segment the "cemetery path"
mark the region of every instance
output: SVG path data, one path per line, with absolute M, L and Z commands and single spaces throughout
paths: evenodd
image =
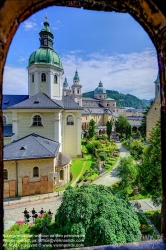
M 117 167 L 119 163 L 119 161 L 118 161 L 114 168 L 109 172 L 105 174 L 104 174 L 100 177 L 92 182 L 92 184 L 100 184 L 104 185 L 109 186 L 115 183 L 121 179 L 117 176 L 118 174 Z M 124 148 L 120 142 L 117 143 L 120 153 L 120 157 L 125 157 L 130 155 L 129 151 Z

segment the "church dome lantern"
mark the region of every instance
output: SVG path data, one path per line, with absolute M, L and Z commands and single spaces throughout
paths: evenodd
M 103 84 L 100 80 L 99 85 L 94 91 L 94 94 L 101 93 L 102 94 L 106 94 L 106 90 L 103 86 Z
M 44 22 L 44 26 L 41 30 L 39 34 L 40 36 L 39 41 L 40 39 L 40 48 L 36 51 L 31 54 L 29 58 L 28 67 L 29 67 L 35 64 L 47 64 L 55 66 L 58 68 L 63 69 L 62 64 L 62 62 L 59 56 L 53 49 L 53 41 L 54 37 L 49 27 L 49 24 L 46 16 L 46 21 Z

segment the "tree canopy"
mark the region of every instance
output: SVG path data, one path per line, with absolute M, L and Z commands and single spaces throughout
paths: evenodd
M 112 120 L 108 121 L 107 120 L 106 126 L 106 130 L 108 137 L 109 139 L 112 132 L 112 128 L 113 124 Z
M 84 246 L 90 246 L 131 242 L 140 241 L 141 233 L 139 229 L 140 224 L 137 215 L 133 209 L 132 205 L 125 199 L 125 197 L 119 194 L 115 194 L 111 188 L 101 185 L 89 185 L 87 184 L 77 188 L 68 187 L 64 193 L 62 200 L 61 206 L 59 207 L 55 216 L 55 220 L 56 226 L 62 229 L 62 234 L 69 235 L 84 235 L 83 237 L 84 243 L 83 241 Z
M 120 115 L 116 121 L 115 124 L 116 129 L 116 133 L 120 133 L 121 137 L 122 137 L 123 134 L 126 134 L 126 128 L 130 126 L 129 122 L 126 120 L 126 118 L 121 115 Z
M 147 190 L 152 196 L 153 201 L 157 204 L 161 203 L 162 182 L 161 173 L 161 130 L 160 121 L 158 121 L 154 127 L 153 127 L 151 132 L 149 141 L 150 145 L 146 147 L 145 148 L 143 152 L 142 158 L 142 162 L 139 167 L 139 177 L 141 186 Z
M 88 135 L 90 139 L 91 138 L 95 135 L 95 125 L 96 123 L 92 118 L 89 123 Z

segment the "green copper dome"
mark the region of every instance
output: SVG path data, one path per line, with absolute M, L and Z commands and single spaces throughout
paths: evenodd
M 51 49 L 49 48 L 39 48 L 38 50 L 34 52 L 30 55 L 29 60 L 28 66 L 30 66 L 34 64 L 47 64 L 55 66 L 59 68 L 63 68 L 62 65 L 61 59 L 60 58 L 58 54 Z
M 79 78 L 77 70 L 75 71 L 75 75 L 73 79 L 75 81 L 80 81 L 80 78 Z
M 101 93 L 102 94 L 106 94 L 106 90 L 103 86 L 102 82 L 100 80 L 99 85 L 94 91 L 94 94 Z
M 68 84 L 66 76 L 63 84 L 63 87 L 68 87 Z
M 46 21 L 44 22 L 44 26 L 41 30 L 39 34 L 40 36 L 40 48 L 36 51 L 31 54 L 29 58 L 29 60 L 28 67 L 35 64 L 40 64 L 45 65 L 47 64 L 55 66 L 59 68 L 63 69 L 61 60 L 59 56 L 53 49 L 53 39 L 54 37 L 50 29 L 49 28 L 49 24 L 46 16 Z

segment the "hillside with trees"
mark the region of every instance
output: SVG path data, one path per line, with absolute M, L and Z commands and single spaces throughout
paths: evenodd
M 115 99 L 117 103 L 117 106 L 122 107 L 128 107 L 139 108 L 141 109 L 146 107 L 147 106 L 147 102 L 145 102 L 133 95 L 129 94 L 124 94 L 120 93 L 117 91 L 111 90 L 107 90 L 107 97 L 110 98 Z M 82 94 L 82 97 L 89 97 L 93 98 L 94 96 L 94 91 L 90 91 Z

